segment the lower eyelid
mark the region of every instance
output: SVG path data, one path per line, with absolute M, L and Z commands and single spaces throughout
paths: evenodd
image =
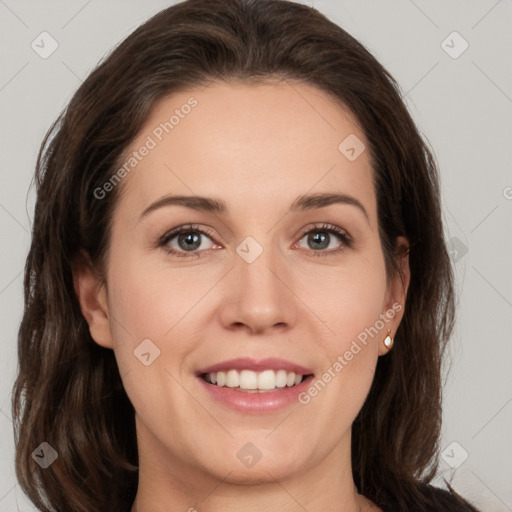
M 351 243 L 347 240 L 340 239 L 340 243 L 337 247 L 330 249 L 316 250 L 309 248 L 301 248 L 308 253 L 307 254 L 315 256 L 324 256 L 335 255 L 342 252 L 346 251 L 347 249 L 351 247 Z

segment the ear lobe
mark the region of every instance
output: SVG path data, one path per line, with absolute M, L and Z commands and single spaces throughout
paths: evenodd
M 382 339 L 379 345 L 379 355 L 384 355 L 388 351 L 385 347 L 383 341 L 387 334 L 389 328 L 391 337 L 395 336 L 404 313 L 406 305 L 406 299 L 410 281 L 409 252 L 410 245 L 408 241 L 405 237 L 401 236 L 398 239 L 399 250 L 398 254 L 399 266 L 400 271 L 392 279 L 389 285 L 388 292 L 388 299 L 385 308 L 384 314 L 389 311 L 392 315 L 392 319 L 386 326 L 380 336 Z
M 95 342 L 106 348 L 113 348 L 112 336 L 111 334 L 108 310 L 107 292 L 105 283 L 94 270 L 93 266 L 88 255 L 81 253 L 75 260 L 73 264 L 73 277 L 74 287 L 80 306 L 83 315 L 89 326 L 90 333 Z

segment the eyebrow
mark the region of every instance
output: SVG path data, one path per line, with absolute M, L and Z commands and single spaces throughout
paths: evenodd
M 222 199 L 199 196 L 167 195 L 150 204 L 141 214 L 141 218 L 147 215 L 151 212 L 162 207 L 177 205 L 182 206 L 198 211 L 203 211 L 218 214 L 225 214 L 228 210 L 227 204 Z M 294 201 L 290 207 L 290 212 L 308 211 L 329 206 L 333 204 L 344 204 L 353 206 L 360 210 L 364 215 L 369 225 L 369 217 L 367 211 L 359 200 L 351 195 L 330 193 L 317 193 L 315 194 L 308 194 L 300 196 Z

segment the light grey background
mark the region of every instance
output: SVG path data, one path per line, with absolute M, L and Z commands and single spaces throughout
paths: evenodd
M 380 0 L 312 0 L 302 2 L 314 6 L 365 44 L 401 84 L 410 111 L 435 151 L 442 175 L 442 195 L 447 239 L 453 248 L 459 304 L 457 325 L 450 350 L 453 362 L 444 393 L 444 427 L 441 445 L 444 452 L 440 475 L 450 479 L 456 489 L 487 512 L 512 511 L 512 460 L 512 378 L 510 368 L 512 360 L 512 274 L 510 270 L 512 222 L 512 1 Z M 23 308 L 22 281 L 24 261 L 29 247 L 34 198 L 33 191 L 28 191 L 40 143 L 49 126 L 70 99 L 76 88 L 104 55 L 149 16 L 173 3 L 168 1 L 85 0 L 0 0 L 0 309 L 2 353 L 0 375 L 0 511 L 34 510 L 17 485 L 13 467 L 14 450 L 10 404 L 11 390 L 16 371 L 16 335 Z M 58 42 L 58 49 L 45 60 L 30 45 L 45 30 Z M 469 46 L 465 52 L 454 58 L 467 41 Z M 456 470 L 451 467 L 461 462 L 467 451 L 468 457 Z

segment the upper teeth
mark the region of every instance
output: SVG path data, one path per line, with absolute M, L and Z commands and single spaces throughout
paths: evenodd
M 230 370 L 226 372 L 222 372 L 209 373 L 205 375 L 205 379 L 209 382 L 218 386 L 226 386 L 232 388 L 237 388 L 249 390 L 270 390 L 287 386 L 297 385 L 302 381 L 303 375 L 297 374 L 283 370 L 273 371 L 275 370 L 267 370 L 260 372 L 256 372 L 249 370 L 243 370 L 239 372 L 236 370 Z

